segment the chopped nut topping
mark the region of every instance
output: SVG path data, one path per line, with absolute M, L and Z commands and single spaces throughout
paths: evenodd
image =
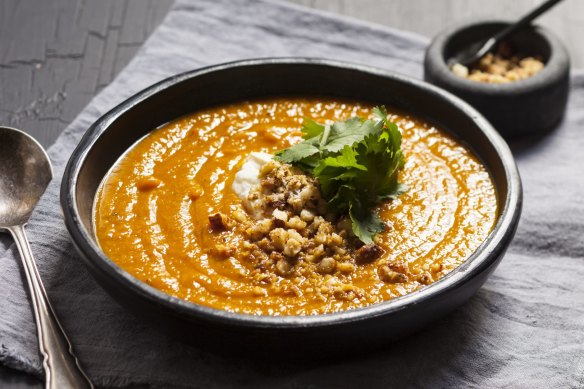
M 256 187 L 252 187 L 244 204 L 247 212 L 240 207 L 233 207 L 231 218 L 238 222 L 234 225 L 247 240 L 243 245 L 245 255 L 253 265 L 252 277 L 260 285 L 271 284 L 282 293 L 300 294 L 300 289 L 273 283 L 281 277 L 288 279 L 293 283 L 308 282 L 308 285 L 315 285 L 313 298 L 322 299 L 324 294 L 334 294 L 337 298 L 350 300 L 364 298 L 363 291 L 349 284 L 343 284 L 336 276 L 343 277 L 353 272 L 357 263 L 370 263 L 383 255 L 384 250 L 374 244 L 367 245 L 357 249 L 361 242 L 353 235 L 351 221 L 346 217 L 338 218 L 327 213 L 326 203 L 322 198 L 317 181 L 291 165 L 270 161 L 260 168 L 260 181 Z M 220 228 L 227 228 L 226 217 L 220 214 L 210 216 L 211 225 Z M 326 281 L 326 287 L 322 288 L 322 277 L 333 277 Z
M 381 280 L 387 283 L 404 283 L 408 281 L 408 279 L 406 275 L 402 273 L 397 272 L 393 270 L 387 265 L 383 265 L 378 268 L 378 273 Z
M 220 213 L 219 213 L 214 214 L 209 216 L 209 221 L 210 225 L 213 230 L 224 230 L 230 228 L 230 224 L 227 218 L 227 217 Z
M 305 209 L 303 209 L 300 213 L 300 218 L 306 222 L 311 222 L 314 220 L 315 216 L 312 212 Z
M 222 244 L 218 244 L 211 250 L 213 254 L 214 254 L 222 258 L 227 258 L 232 256 L 235 254 L 235 250 L 233 247 Z
M 375 244 L 367 244 L 359 248 L 356 252 L 356 259 L 358 263 L 366 263 L 371 262 L 375 260 L 384 254 L 384 250 L 379 246 Z
M 435 263 L 431 265 L 430 266 L 430 270 L 435 273 L 437 273 L 443 270 L 443 265 L 440 263 Z
M 351 263 L 342 262 L 337 264 L 337 268 L 340 272 L 345 273 L 350 273 L 354 270 L 355 266 Z
M 326 257 L 320 262 L 318 266 L 318 270 L 322 273 L 329 274 L 333 272 L 335 270 L 336 266 L 336 262 L 333 258 L 329 257 Z
M 284 276 L 284 277 L 289 275 L 290 274 L 292 270 L 292 266 L 289 261 L 283 258 L 280 259 L 276 261 L 276 269 L 279 274 L 279 275 Z
M 428 285 L 432 283 L 433 281 L 433 279 L 430 273 L 426 272 L 425 272 L 420 276 L 418 278 L 418 282 L 422 283 L 420 284 Z
M 287 222 L 288 220 L 288 213 L 279 209 L 275 209 L 272 214 L 274 218 L 283 222 Z
M 476 66 L 470 69 L 460 64 L 454 64 L 451 69 L 454 74 L 460 77 L 475 81 L 487 83 L 506 83 L 525 79 L 533 76 L 543 70 L 544 64 L 540 59 L 532 57 L 522 57 L 511 54 L 511 49 L 507 46 L 502 46 L 495 54 L 489 53 L 482 57 Z

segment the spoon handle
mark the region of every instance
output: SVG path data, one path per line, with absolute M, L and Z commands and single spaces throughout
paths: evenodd
M 533 10 L 523 17 L 516 22 L 512 24 L 498 33 L 493 37 L 494 41 L 498 43 L 514 32 L 522 28 L 538 17 L 552 7 L 558 3 L 564 0 L 547 0 L 538 7 Z
M 39 341 L 40 352 L 42 356 L 45 375 L 45 389 L 93 388 L 92 384 L 81 368 L 77 359 L 73 353 L 72 347 L 61 326 L 51 306 L 41 280 L 24 229 L 24 225 L 7 228 L 14 238 L 20 253 L 29 287 L 34 310 Z

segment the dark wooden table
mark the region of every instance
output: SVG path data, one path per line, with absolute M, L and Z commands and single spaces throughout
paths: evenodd
M 133 56 L 154 29 L 163 20 L 173 0 L 0 0 L 0 124 L 21 129 L 33 135 L 45 147 L 50 146 L 62 131 L 103 87 L 108 85 Z M 42 388 L 41 382 L 34 377 L 0 366 L 0 388 Z
M 21 129 L 33 135 L 45 146 L 49 146 L 59 134 L 103 87 L 107 86 L 133 56 L 156 26 L 160 23 L 173 1 L 171 0 L 0 0 L 0 123 Z

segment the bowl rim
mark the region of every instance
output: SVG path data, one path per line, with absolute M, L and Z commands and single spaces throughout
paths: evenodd
M 191 318 L 212 321 L 218 324 L 271 329 L 321 327 L 347 324 L 413 308 L 430 299 L 442 295 L 468 281 L 492 265 L 506 248 L 518 222 L 522 205 L 522 188 L 519 173 L 512 154 L 507 144 L 486 119 L 467 103 L 448 92 L 423 81 L 379 68 L 342 61 L 307 57 L 271 57 L 235 61 L 201 68 L 174 75 L 152 85 L 130 97 L 106 113 L 91 125 L 72 154 L 65 169 L 61 186 L 61 205 L 66 226 L 76 246 L 87 259 L 119 284 L 155 304 Z M 196 304 L 165 293 L 139 280 L 124 270 L 105 255 L 83 224 L 77 205 L 76 191 L 79 174 L 90 150 L 105 131 L 118 117 L 144 100 L 181 82 L 206 74 L 244 67 L 267 66 L 310 66 L 341 69 L 365 73 L 379 77 L 389 78 L 445 100 L 473 120 L 491 144 L 502 164 L 508 189 L 504 201 L 498 205 L 503 208 L 496 224 L 487 238 L 460 266 L 436 282 L 406 295 L 364 307 L 334 313 L 300 316 L 285 316 L 255 315 L 232 312 Z
M 424 58 L 425 62 L 431 62 L 437 67 L 433 69 L 434 77 L 439 77 L 458 90 L 465 90 L 474 94 L 498 96 L 513 94 L 526 93 L 540 89 L 559 80 L 566 66 L 569 68 L 569 56 L 566 48 L 557 36 L 548 29 L 536 24 L 530 26 L 531 32 L 543 38 L 550 45 L 550 55 L 542 71 L 528 78 L 508 83 L 486 83 L 465 79 L 452 73 L 444 57 L 444 50 L 452 38 L 467 29 L 484 25 L 495 24 L 508 25 L 514 21 L 498 19 L 477 19 L 459 23 L 445 29 L 436 36 L 427 47 Z

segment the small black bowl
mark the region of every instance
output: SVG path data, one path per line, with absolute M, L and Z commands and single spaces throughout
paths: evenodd
M 83 261 L 97 281 L 120 303 L 145 321 L 180 339 L 230 353 L 241 351 L 272 355 L 274 350 L 279 350 L 278 355 L 317 355 L 384 344 L 417 330 L 449 312 L 470 298 L 497 266 L 513 237 L 520 216 L 522 197 L 520 178 L 512 155 L 506 143 L 478 112 L 458 98 L 427 83 L 371 67 L 318 59 L 257 59 L 225 64 L 201 69 L 174 76 L 150 87 L 127 100 L 106 114 L 91 126 L 72 155 L 64 174 L 61 190 L 61 202 L 66 225 Z M 316 94 L 382 103 L 414 114 L 450 132 L 472 148 L 490 170 L 496 186 L 499 205 L 496 226 L 484 243 L 457 269 L 433 284 L 408 295 L 368 307 L 338 313 L 310 316 L 256 316 L 229 312 L 198 305 L 168 295 L 136 279 L 107 257 L 99 247 L 93 232 L 92 210 L 98 186 L 111 167 L 126 150 L 151 130 L 169 121 L 202 108 L 231 102 L 277 95 L 312 95 Z
M 528 79 L 502 84 L 489 84 L 465 79 L 452 73 L 447 63 L 454 55 L 471 44 L 483 40 L 504 28 L 509 23 L 494 21 L 484 22 L 468 23 L 452 27 L 439 34 L 431 43 L 426 52 L 424 64 L 424 77 L 426 81 L 446 89 L 469 103 L 485 116 L 502 135 L 508 138 L 549 131 L 555 127 L 563 116 L 568 98 L 570 65 L 569 56 L 563 44 L 549 31 L 541 27 L 530 27 L 517 32 L 507 42 L 516 51 L 526 56 L 539 56 L 545 64 L 544 69 Z

